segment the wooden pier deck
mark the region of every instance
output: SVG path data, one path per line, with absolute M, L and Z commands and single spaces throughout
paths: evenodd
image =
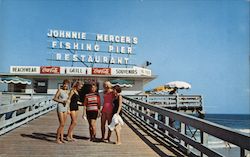
M 116 156 L 127 156 L 125 157 L 134 156 L 138 157 L 155 156 L 185 156 L 180 152 L 176 149 L 169 147 L 164 146 L 155 140 L 148 134 L 126 117 L 125 118 L 126 124 L 122 128 L 122 145 L 117 145 L 108 143 L 100 142 L 93 142 L 89 141 L 88 123 L 81 118 L 81 111 L 79 111 L 78 119 L 78 123 L 74 131 L 74 135 L 77 140 L 76 142 L 69 142 L 65 144 L 59 144 L 55 143 L 56 131 L 58 125 L 58 121 L 56 111 L 51 111 L 51 112 L 36 119 L 0 137 L 0 157 L 19 156 L 26 156 L 24 157 L 33 156 L 37 157 L 40 156 L 70 156 L 68 157 L 77 156 L 103 156 L 101 157 L 109 156 L 107 157 Z M 97 121 L 97 138 L 100 138 L 101 134 L 100 129 L 100 118 Z M 67 123 L 65 127 L 65 135 L 70 122 L 70 115 L 67 118 Z M 113 133 L 110 141 L 115 141 L 115 133 Z

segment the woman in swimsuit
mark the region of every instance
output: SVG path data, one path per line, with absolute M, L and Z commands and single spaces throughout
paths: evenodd
M 74 83 L 73 87 L 70 92 L 68 99 L 69 101 L 70 99 L 70 109 L 71 123 L 68 130 L 67 140 L 70 141 L 76 141 L 73 137 L 73 130 L 75 127 L 77 123 L 77 119 L 78 111 L 79 110 L 78 105 L 79 105 L 83 104 L 80 101 L 80 97 L 78 92 L 82 87 L 83 86 L 82 82 L 78 81 Z
M 104 91 L 103 94 L 103 101 L 104 99 L 103 105 L 101 119 L 101 128 L 102 136 L 101 140 L 104 141 L 105 133 L 105 128 L 106 122 L 107 120 L 108 124 L 110 124 L 112 119 L 113 103 L 113 99 L 114 97 L 112 87 L 110 82 L 109 81 L 105 81 L 103 84 Z M 109 130 L 108 135 L 108 136 L 106 140 L 110 141 L 111 130 L 110 132 Z
M 87 118 L 89 125 L 90 141 L 95 141 L 96 137 L 96 120 L 98 116 L 99 118 L 100 112 L 100 97 L 96 91 L 97 87 L 95 83 L 93 83 L 88 86 L 88 95 L 87 93 L 85 97 L 84 104 L 83 117 L 84 117 L 86 113 L 87 117 Z
M 68 92 L 69 79 L 68 81 L 67 79 L 63 81 L 63 83 L 62 87 L 58 89 L 53 99 L 54 101 L 58 102 L 57 107 L 57 112 L 59 123 L 60 124 L 57 130 L 56 142 L 59 144 L 64 143 L 65 143 L 64 138 L 64 128 L 67 116 L 67 114 L 68 108 L 66 104 L 68 98 L 69 90 Z
M 113 111 L 113 115 L 116 114 L 117 114 L 121 116 L 122 112 L 122 96 L 120 95 L 121 91 L 121 87 L 118 85 L 117 85 L 113 87 L 114 98 L 113 103 L 114 104 Z M 116 144 L 119 145 L 121 144 L 121 126 L 122 125 L 118 124 L 115 126 L 115 130 L 117 139 Z

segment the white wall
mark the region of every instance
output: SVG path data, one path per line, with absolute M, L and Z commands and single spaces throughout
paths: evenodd
M 127 88 L 122 88 L 122 94 L 125 95 L 137 94 L 143 92 L 143 81 L 141 80 L 136 80 L 133 85 L 133 87 Z M 56 78 L 48 78 L 48 86 L 47 93 L 50 94 L 55 94 L 58 88 L 59 88 L 58 84 L 62 84 L 62 83 L 65 78 L 60 78 L 62 79 Z M 103 82 L 107 80 L 108 79 L 103 78 L 99 78 L 98 80 L 99 84 L 99 89 L 102 90 L 103 88 Z M 33 85 L 31 85 L 26 87 L 28 88 L 24 91 L 27 93 L 32 93 L 33 87 Z
M 64 79 L 49 79 L 48 82 L 48 86 L 47 93 L 50 94 L 55 94 L 58 88 L 59 88 L 59 84 L 62 84 L 63 80 Z
M 7 91 L 8 89 L 8 84 L 6 83 L 0 83 L 0 91 Z

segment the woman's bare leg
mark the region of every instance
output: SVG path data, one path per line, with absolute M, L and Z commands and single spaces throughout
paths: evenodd
M 111 124 L 112 118 L 113 114 L 112 116 L 112 113 L 108 113 L 107 115 L 108 125 Z M 111 133 L 112 133 L 108 128 L 108 133 L 107 140 L 110 141 Z
M 92 134 L 92 140 L 95 140 L 96 134 L 96 120 L 94 119 L 91 120 Z
M 101 128 L 102 136 L 101 140 L 104 140 L 105 135 L 105 131 L 106 117 L 106 113 L 102 113 L 101 118 Z
M 63 138 L 63 134 L 65 122 L 64 113 L 62 112 L 58 112 L 57 116 L 58 114 L 59 126 L 57 130 L 57 133 L 56 142 L 60 144 L 61 142 L 62 144 Z
M 116 144 L 119 145 L 121 144 L 121 137 L 120 132 L 121 134 L 121 127 L 119 123 L 115 128 L 115 130 L 117 138 Z
M 71 123 L 69 127 L 68 132 L 67 139 L 69 140 L 73 140 L 74 142 L 73 134 L 73 130 L 77 123 L 77 111 L 71 111 L 70 116 L 71 114 Z
M 89 129 L 89 131 L 90 141 L 94 140 L 92 138 L 93 134 L 92 136 L 93 129 L 92 128 L 91 119 L 88 119 Z
M 66 123 L 67 116 L 67 112 L 63 112 L 64 124 L 62 125 L 64 125 L 61 131 L 61 140 L 64 144 L 65 143 L 64 138 L 64 127 Z

